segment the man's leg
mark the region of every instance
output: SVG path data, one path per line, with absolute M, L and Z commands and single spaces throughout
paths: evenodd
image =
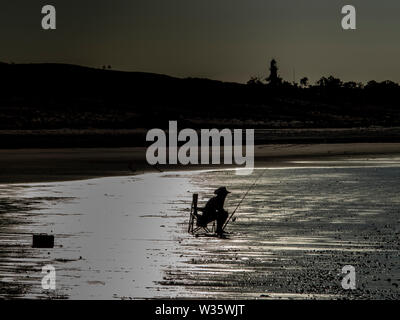
M 203 215 L 198 217 L 197 221 L 197 225 L 203 227 L 207 227 L 207 225 L 211 222 L 216 220 L 217 219 L 213 216 L 209 214 L 203 213 Z
M 224 211 L 222 211 L 218 213 L 217 224 L 217 234 L 221 234 L 223 233 L 223 229 L 222 229 L 228 217 L 228 212 Z

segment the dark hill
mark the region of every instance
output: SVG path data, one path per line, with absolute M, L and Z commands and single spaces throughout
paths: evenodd
M 339 87 L 329 78 L 319 86 L 304 88 L 288 84 L 278 88 L 272 88 L 262 84 L 242 84 L 191 78 L 182 79 L 158 74 L 97 69 L 65 64 L 0 64 L 0 130 L 53 129 L 67 128 L 74 129 L 125 129 L 167 127 L 169 120 L 178 120 L 182 126 L 197 127 L 206 127 L 295 128 L 359 127 L 380 126 L 389 127 L 400 126 L 400 89 L 395 83 L 374 83 L 364 88 L 347 86 Z
M 202 79 L 181 79 L 157 74 L 96 69 L 71 65 L 55 64 L 0 64 L 0 71 L 1 78 L 0 105 L 1 118 L 0 123 L 0 129 L 78 128 L 98 127 L 103 128 L 129 128 L 155 126 L 155 122 L 164 123 L 166 117 L 170 119 L 209 115 L 211 118 L 219 112 L 225 112 L 224 106 L 235 104 L 242 91 L 246 89 L 245 85 Z

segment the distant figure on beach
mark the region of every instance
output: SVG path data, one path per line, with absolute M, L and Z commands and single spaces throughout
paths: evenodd
M 214 191 L 215 197 L 211 198 L 206 204 L 203 210 L 203 214 L 198 216 L 197 224 L 200 226 L 205 227 L 207 226 L 207 224 L 213 221 L 217 221 L 217 229 L 216 231 L 219 236 L 223 236 L 223 227 L 228 217 L 228 212 L 223 208 L 225 200 L 227 196 L 230 192 L 228 191 L 226 187 L 221 187 Z

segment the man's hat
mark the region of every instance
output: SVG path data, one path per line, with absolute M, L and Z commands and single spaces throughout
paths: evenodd
M 221 187 L 217 189 L 213 192 L 217 195 L 226 195 L 230 193 L 232 193 L 228 191 L 226 187 Z

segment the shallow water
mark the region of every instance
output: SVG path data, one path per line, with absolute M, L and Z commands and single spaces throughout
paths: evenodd
M 14 297 L 92 299 L 119 299 L 193 297 L 204 298 L 399 298 L 400 270 L 399 265 L 400 158 L 388 156 L 381 158 L 288 163 L 279 168 L 259 168 L 250 176 L 238 176 L 233 170 L 173 172 L 66 182 L 31 184 L 0 185 L 0 296 L 4 298 Z M 233 233 L 226 239 L 191 236 L 186 232 L 192 193 L 199 193 L 201 205 L 211 196 L 214 189 L 225 184 L 232 192 L 226 202 L 227 211 L 232 211 L 244 193 L 262 173 L 260 180 L 243 202 L 237 214 L 237 220 L 227 228 Z M 347 291 L 341 288 L 341 267 L 353 264 L 357 273 L 357 290 Z M 50 233 L 56 235 L 55 249 L 32 249 L 32 233 Z M 41 286 L 41 268 L 49 263 L 56 268 L 56 291 L 43 290 Z

